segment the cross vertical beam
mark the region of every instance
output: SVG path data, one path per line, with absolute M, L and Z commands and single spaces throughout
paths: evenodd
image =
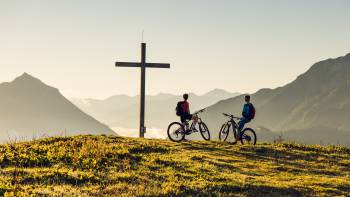
M 145 86 L 146 62 L 146 43 L 141 43 L 141 84 L 140 103 L 140 119 L 139 136 L 142 138 L 144 138 L 145 128 L 144 121 L 145 123 Z
M 145 90 L 146 72 L 146 68 L 170 68 L 170 64 L 166 63 L 146 63 L 146 43 L 141 43 L 141 61 L 140 63 L 134 62 L 116 62 L 115 65 L 117 67 L 140 67 L 141 69 L 141 81 L 140 108 L 140 122 L 139 127 L 140 125 L 139 131 L 139 135 L 142 139 L 143 138 L 146 131 L 145 122 Z

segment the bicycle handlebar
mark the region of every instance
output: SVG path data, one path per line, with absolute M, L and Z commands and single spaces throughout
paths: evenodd
M 194 113 L 194 114 L 198 114 L 203 112 L 207 109 L 205 108 L 204 108 L 200 110 Z
M 223 115 L 229 117 L 233 119 L 237 119 L 238 120 L 242 118 L 238 117 L 233 116 L 235 115 L 230 114 L 223 113 Z

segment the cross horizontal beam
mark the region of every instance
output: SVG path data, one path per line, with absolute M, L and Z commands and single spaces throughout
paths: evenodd
M 133 62 L 116 62 L 115 65 L 117 67 L 141 67 L 141 63 Z M 170 64 L 162 63 L 146 63 L 146 67 L 149 68 L 170 68 Z

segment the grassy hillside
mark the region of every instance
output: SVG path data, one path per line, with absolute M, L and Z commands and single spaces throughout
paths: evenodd
M 163 140 L 154 140 L 99 136 L 79 136 L 64 138 L 51 138 L 28 142 L 0 146 L 0 195 L 66 195 L 99 196 L 103 195 L 134 196 L 204 195 L 209 194 L 216 196 L 236 195 L 240 196 L 307 195 L 348 195 L 350 191 L 350 149 L 342 147 L 305 146 L 296 144 L 262 144 L 255 146 L 232 145 L 219 142 L 196 142 L 174 143 Z

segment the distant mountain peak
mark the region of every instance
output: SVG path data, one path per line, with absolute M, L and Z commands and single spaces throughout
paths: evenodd
M 239 95 L 241 93 L 232 93 L 227 91 L 223 89 L 217 88 L 214 89 L 202 95 L 203 96 L 218 97 L 231 97 Z
M 207 93 L 229 93 L 229 92 L 223 89 L 219 88 L 216 88 L 212 90 Z
M 20 76 L 17 78 L 31 79 L 38 79 L 34 77 L 26 72 L 25 72 Z
M 31 75 L 26 72 L 25 72 L 20 76 L 27 77 L 33 77 Z
M 37 78 L 36 78 L 29 74 L 25 72 L 22 75 L 14 79 L 13 83 L 17 83 L 21 82 L 28 83 L 39 83 L 43 84 L 42 81 Z

